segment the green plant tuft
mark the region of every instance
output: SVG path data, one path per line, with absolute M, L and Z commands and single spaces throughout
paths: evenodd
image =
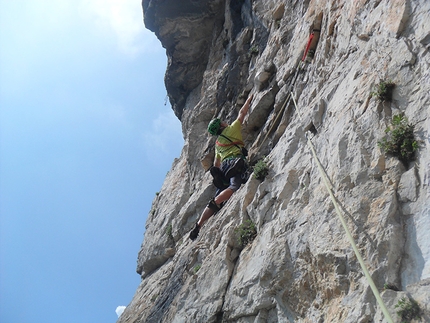
M 266 158 L 262 158 L 254 165 L 253 170 L 253 174 L 254 178 L 259 179 L 257 180 L 263 181 L 268 174 L 269 169 L 266 161 Z
M 396 84 L 389 80 L 385 81 L 381 81 L 376 87 L 375 91 L 371 91 L 371 96 L 375 97 L 380 101 L 382 102 L 387 101 L 391 101 L 392 97 L 392 92 Z
M 414 299 L 410 298 L 402 297 L 399 301 L 396 306 L 394 307 L 400 309 L 397 311 L 397 315 L 401 317 L 402 322 L 400 323 L 408 323 L 412 321 L 410 320 L 417 319 L 421 319 L 421 310 L 418 304 Z
M 200 269 L 201 267 L 201 264 L 198 264 L 194 266 L 193 271 L 195 275 Z
M 385 283 L 384 286 L 384 290 L 388 290 L 399 291 L 399 290 L 396 285 L 389 283 Z
M 255 224 L 250 220 L 246 220 L 243 224 L 236 228 L 235 231 L 237 236 L 238 242 L 242 247 L 245 247 L 248 243 L 252 242 L 255 237 L 257 234 L 257 232 Z
M 406 117 L 402 115 L 397 115 L 393 117 L 391 128 L 390 126 L 385 130 L 386 136 L 382 138 L 382 140 L 378 142 L 378 146 L 387 154 L 399 158 L 404 164 L 415 159 L 415 153 L 419 146 L 418 142 L 415 140 L 414 133 L 414 126 L 408 123 L 408 121 Z
M 172 224 L 170 223 L 166 228 L 166 235 L 170 237 L 174 237 L 172 235 Z
M 259 53 L 259 49 L 258 46 L 254 45 L 250 47 L 249 52 L 250 55 L 257 55 Z
M 254 45 L 250 47 L 247 54 L 246 55 L 247 59 L 251 60 L 253 56 L 257 56 L 259 52 L 259 50 L 258 46 Z

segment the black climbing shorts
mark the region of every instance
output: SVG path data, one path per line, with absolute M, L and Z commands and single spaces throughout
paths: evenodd
M 243 181 L 242 178 L 242 173 L 241 173 L 229 179 L 230 183 L 231 184 L 227 187 L 234 191 L 237 191 L 240 187 Z M 221 169 L 224 174 L 231 166 L 234 163 L 235 159 L 227 159 L 229 160 L 224 160 L 221 165 Z

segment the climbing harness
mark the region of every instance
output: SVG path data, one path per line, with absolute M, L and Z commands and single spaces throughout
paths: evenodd
M 216 144 L 217 145 L 223 147 L 231 146 L 233 145 L 237 147 L 240 150 L 243 157 L 247 157 L 248 155 L 248 150 L 244 147 L 244 143 L 241 141 L 232 141 L 231 139 L 224 135 L 220 134 L 220 136 L 226 139 L 231 143 L 229 144 L 223 144 L 218 141 L 217 139 Z M 242 147 L 238 145 L 241 144 L 242 146 Z
M 337 214 L 345 231 L 345 232 L 350 243 L 358 260 L 366 278 L 379 305 L 388 323 L 394 323 L 381 297 L 377 288 L 357 247 L 350 231 L 347 226 L 346 222 L 341 212 L 340 208 L 332 191 L 332 187 L 324 169 L 319 160 L 316 153 L 314 146 L 306 132 L 305 134 L 308 145 L 317 164 L 320 174 L 328 192 L 330 196 L 331 200 L 334 205 Z M 299 118 L 302 122 L 302 117 L 294 97 L 293 93 L 291 91 L 291 96 L 296 110 L 299 116 Z

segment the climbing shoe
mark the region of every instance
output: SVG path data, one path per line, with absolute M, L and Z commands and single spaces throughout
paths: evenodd
M 245 166 L 245 160 L 242 158 L 236 158 L 230 167 L 226 170 L 225 175 L 226 178 L 231 178 L 239 174 L 244 170 Z
M 222 190 L 228 187 L 229 185 L 229 181 L 224 175 L 221 169 L 217 167 L 211 167 L 210 170 L 210 172 L 213 178 L 213 184 L 218 188 Z
M 212 210 L 216 213 L 217 212 L 221 209 L 222 205 L 220 205 L 216 204 L 214 197 L 213 199 L 211 199 L 207 206 L 208 208 Z
M 200 226 L 196 223 L 194 229 L 190 232 L 189 237 L 193 242 L 198 236 L 200 230 Z

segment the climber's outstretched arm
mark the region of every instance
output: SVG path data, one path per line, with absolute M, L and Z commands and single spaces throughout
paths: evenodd
M 243 106 L 242 107 L 239 112 L 238 118 L 237 119 L 243 124 L 244 119 L 249 109 L 250 105 L 251 102 L 253 98 L 253 94 L 251 94 L 247 99 Z

